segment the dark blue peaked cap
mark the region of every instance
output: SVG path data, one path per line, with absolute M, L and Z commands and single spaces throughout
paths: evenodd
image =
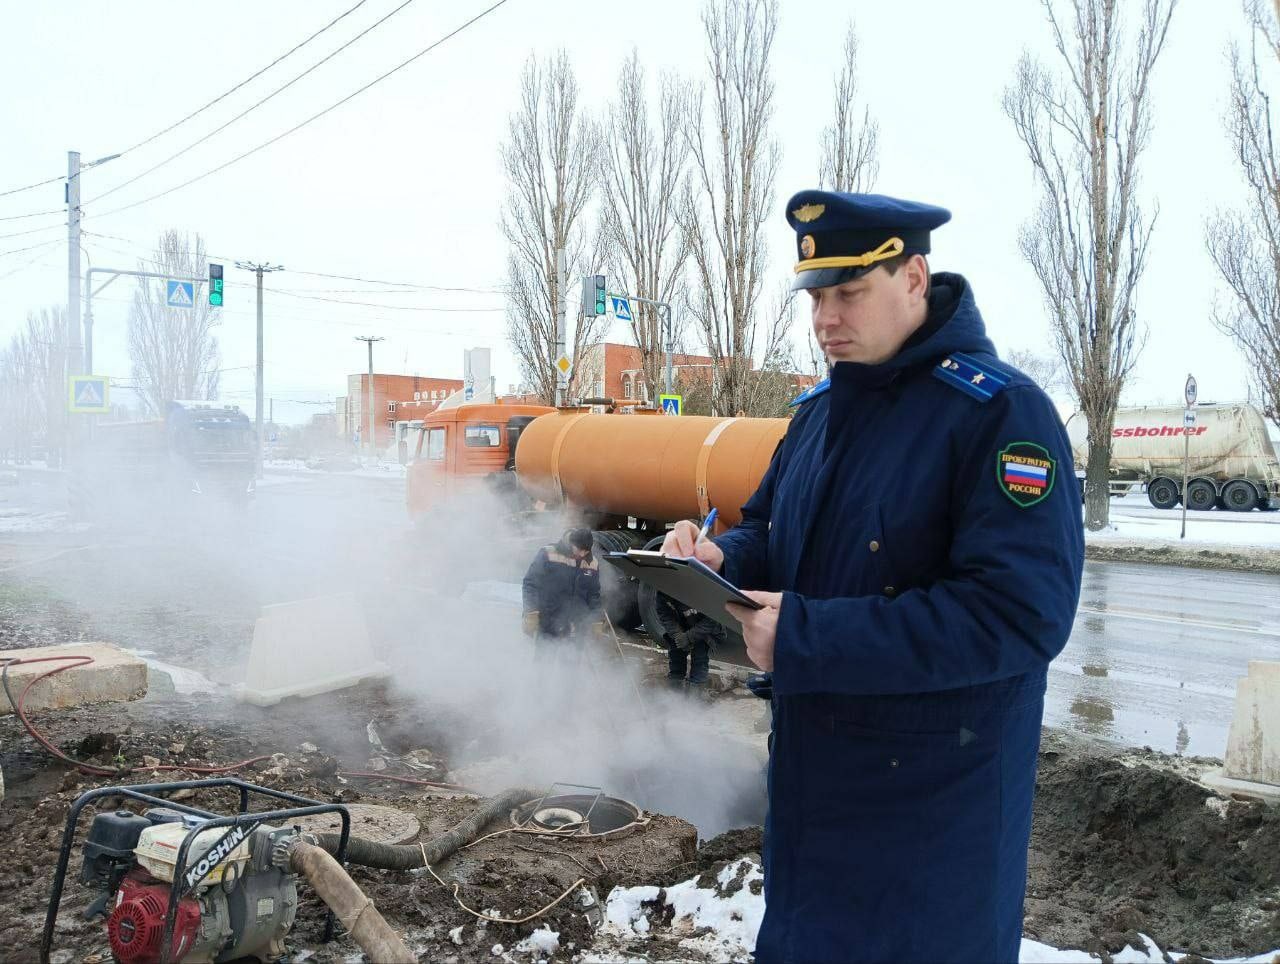
M 797 234 L 798 260 L 793 290 L 824 287 L 841 284 L 868 272 L 878 263 L 903 254 L 928 254 L 930 250 L 930 232 L 950 220 L 952 214 L 942 207 L 880 195 L 811 190 L 804 190 L 793 196 L 786 207 L 787 220 Z

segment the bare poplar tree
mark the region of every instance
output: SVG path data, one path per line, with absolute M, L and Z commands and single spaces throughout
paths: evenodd
M 28 313 L 26 326 L 11 338 L 10 344 L 0 355 L 0 448 L 24 461 L 31 459 L 35 443 L 42 443 L 48 463 L 55 466 L 61 462 L 64 436 L 66 393 L 65 371 L 66 339 L 65 308 L 56 306 Z
M 869 190 L 878 176 L 878 124 L 871 119 L 869 107 L 864 107 L 860 114 L 857 108 L 858 92 L 857 66 L 858 62 L 858 42 L 854 26 L 851 21 L 846 29 L 841 70 L 836 78 L 832 122 L 822 133 L 819 181 L 822 188 L 838 191 L 864 192 Z
M 1269 95 L 1264 85 L 1256 53 L 1259 37 L 1280 55 L 1280 39 L 1272 13 L 1255 0 L 1245 4 L 1254 32 L 1254 42 L 1247 60 L 1236 47 L 1231 50 L 1232 80 L 1227 125 L 1232 147 L 1248 189 L 1249 203 L 1243 210 L 1219 212 L 1207 221 L 1206 249 L 1233 295 L 1228 306 L 1214 305 L 1213 320 L 1218 328 L 1232 337 L 1247 361 L 1251 385 L 1269 417 L 1280 426 L 1280 165 L 1273 134 Z
M 567 295 L 566 352 L 573 360 L 600 340 L 599 320 L 583 317 L 577 308 L 574 283 L 594 265 L 596 253 L 583 228 L 584 212 L 592 196 L 599 166 L 596 127 L 579 109 L 577 82 L 566 53 L 561 52 L 545 65 L 531 57 L 522 74 L 519 106 L 509 119 L 508 137 L 500 150 L 510 192 L 500 221 L 510 247 L 508 258 L 508 338 L 519 361 L 524 382 L 547 404 L 553 404 L 556 392 L 556 320 L 559 300 Z M 557 272 L 557 249 L 566 251 L 567 292 L 562 292 Z M 570 377 L 570 395 L 580 393 L 579 372 L 575 364 Z
M 219 352 L 214 330 L 218 322 L 214 309 L 203 299 L 196 297 L 191 308 L 174 308 L 167 305 L 165 279 L 139 278 L 131 307 L 128 328 L 128 349 L 134 377 L 148 411 L 161 416 L 170 401 L 178 399 L 211 399 L 216 397 L 219 381 L 218 370 Z M 139 265 L 141 270 L 157 271 L 173 277 L 204 277 L 208 270 L 203 239 L 197 234 L 193 237 L 171 229 L 160 235 L 153 259 Z
M 681 132 L 681 102 L 676 80 L 664 76 L 659 84 L 656 118 L 652 118 L 646 95 L 645 71 L 634 51 L 620 72 L 616 101 L 608 107 L 607 144 L 602 166 L 603 202 L 601 214 L 601 234 L 611 278 L 617 278 L 627 291 L 644 298 L 672 303 L 688 256 L 687 242 L 677 223 L 678 194 L 688 165 L 689 147 Z M 662 318 L 653 306 L 633 302 L 631 334 L 640 352 L 643 375 L 651 399 L 656 399 L 662 386 L 665 345 Z
M 1013 366 L 1025 373 L 1041 387 L 1047 391 L 1051 391 L 1062 386 L 1064 382 L 1061 358 L 1056 355 L 1047 355 L 1024 349 L 1015 349 L 1008 352 L 1005 358 Z
M 1138 17 L 1131 26 L 1119 16 L 1119 0 L 1042 0 L 1062 72 L 1056 76 L 1024 53 L 1013 80 L 1002 103 L 1027 151 L 1043 195 L 1038 210 L 1020 232 L 1020 248 L 1039 280 L 1065 372 L 1088 424 L 1085 523 L 1093 531 L 1109 524 L 1109 479 L 1112 429 L 1121 391 L 1143 344 L 1133 295 L 1144 269 L 1155 215 L 1147 216 L 1138 199 L 1138 162 L 1151 133 L 1149 80 L 1163 47 L 1176 0 L 1150 0 L 1124 5 Z
M 710 85 L 692 95 L 683 128 L 693 162 L 680 207 L 680 225 L 690 252 L 695 285 L 687 309 L 701 327 L 713 365 L 713 407 L 717 414 L 753 413 L 753 393 L 750 388 L 754 358 L 773 359 L 786 341 L 785 314 L 790 307 L 787 299 L 762 322 L 758 314 L 762 286 L 768 266 L 764 227 L 773 210 L 773 188 L 781 151 L 770 135 L 774 90 L 769 66 L 778 18 L 777 0 L 709 0 L 702 13 Z

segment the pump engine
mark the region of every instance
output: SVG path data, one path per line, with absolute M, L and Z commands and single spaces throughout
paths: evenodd
M 264 962 L 278 959 L 285 951 L 283 940 L 294 922 L 298 902 L 295 877 L 287 867 L 287 846 L 299 831 L 258 822 L 197 832 L 188 854 L 182 877 L 169 956 L 172 964 L 199 964 L 251 957 Z M 105 916 L 108 940 L 115 958 L 124 964 L 159 964 L 165 922 L 172 898 L 176 856 L 181 842 L 203 820 L 158 806 L 140 815 L 126 810 L 96 814 L 83 847 L 82 884 L 101 887 L 102 894 L 85 912 L 85 917 Z

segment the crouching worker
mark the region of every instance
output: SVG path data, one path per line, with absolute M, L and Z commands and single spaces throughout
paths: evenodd
M 716 621 L 662 593 L 657 593 L 655 602 L 656 614 L 663 630 L 663 640 L 668 650 L 668 680 L 671 685 L 705 686 L 708 681 L 710 652 L 726 638 L 727 630 Z
M 536 650 L 549 650 L 552 646 L 561 655 L 569 655 L 568 650 L 578 651 L 592 624 L 600 618 L 600 586 L 598 562 L 593 555 L 593 540 L 591 530 L 584 528 L 575 528 L 567 531 L 558 543 L 540 548 L 523 580 L 523 627 L 525 634 L 534 637 Z

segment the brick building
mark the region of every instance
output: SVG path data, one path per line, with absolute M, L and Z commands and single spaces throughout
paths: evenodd
M 396 422 L 405 420 L 405 411 L 413 413 L 408 417 L 420 418 L 433 411 L 454 392 L 463 390 L 463 380 L 404 375 L 373 374 L 373 404 L 375 415 L 376 444 L 380 449 L 392 444 Z M 362 438 L 367 431 L 366 403 L 368 398 L 369 374 L 348 375 L 348 395 L 336 399 L 337 433 L 350 441 L 359 426 Z
M 579 362 L 583 369 L 583 377 L 579 381 L 579 390 L 584 394 L 617 398 L 627 398 L 650 402 L 648 387 L 645 381 L 640 350 L 632 345 L 606 342 L 589 349 Z M 711 379 L 712 361 L 711 356 L 672 353 L 673 379 L 678 387 L 701 383 L 705 387 Z M 795 395 L 815 384 L 817 379 L 811 375 L 792 373 L 789 379 L 790 394 Z

